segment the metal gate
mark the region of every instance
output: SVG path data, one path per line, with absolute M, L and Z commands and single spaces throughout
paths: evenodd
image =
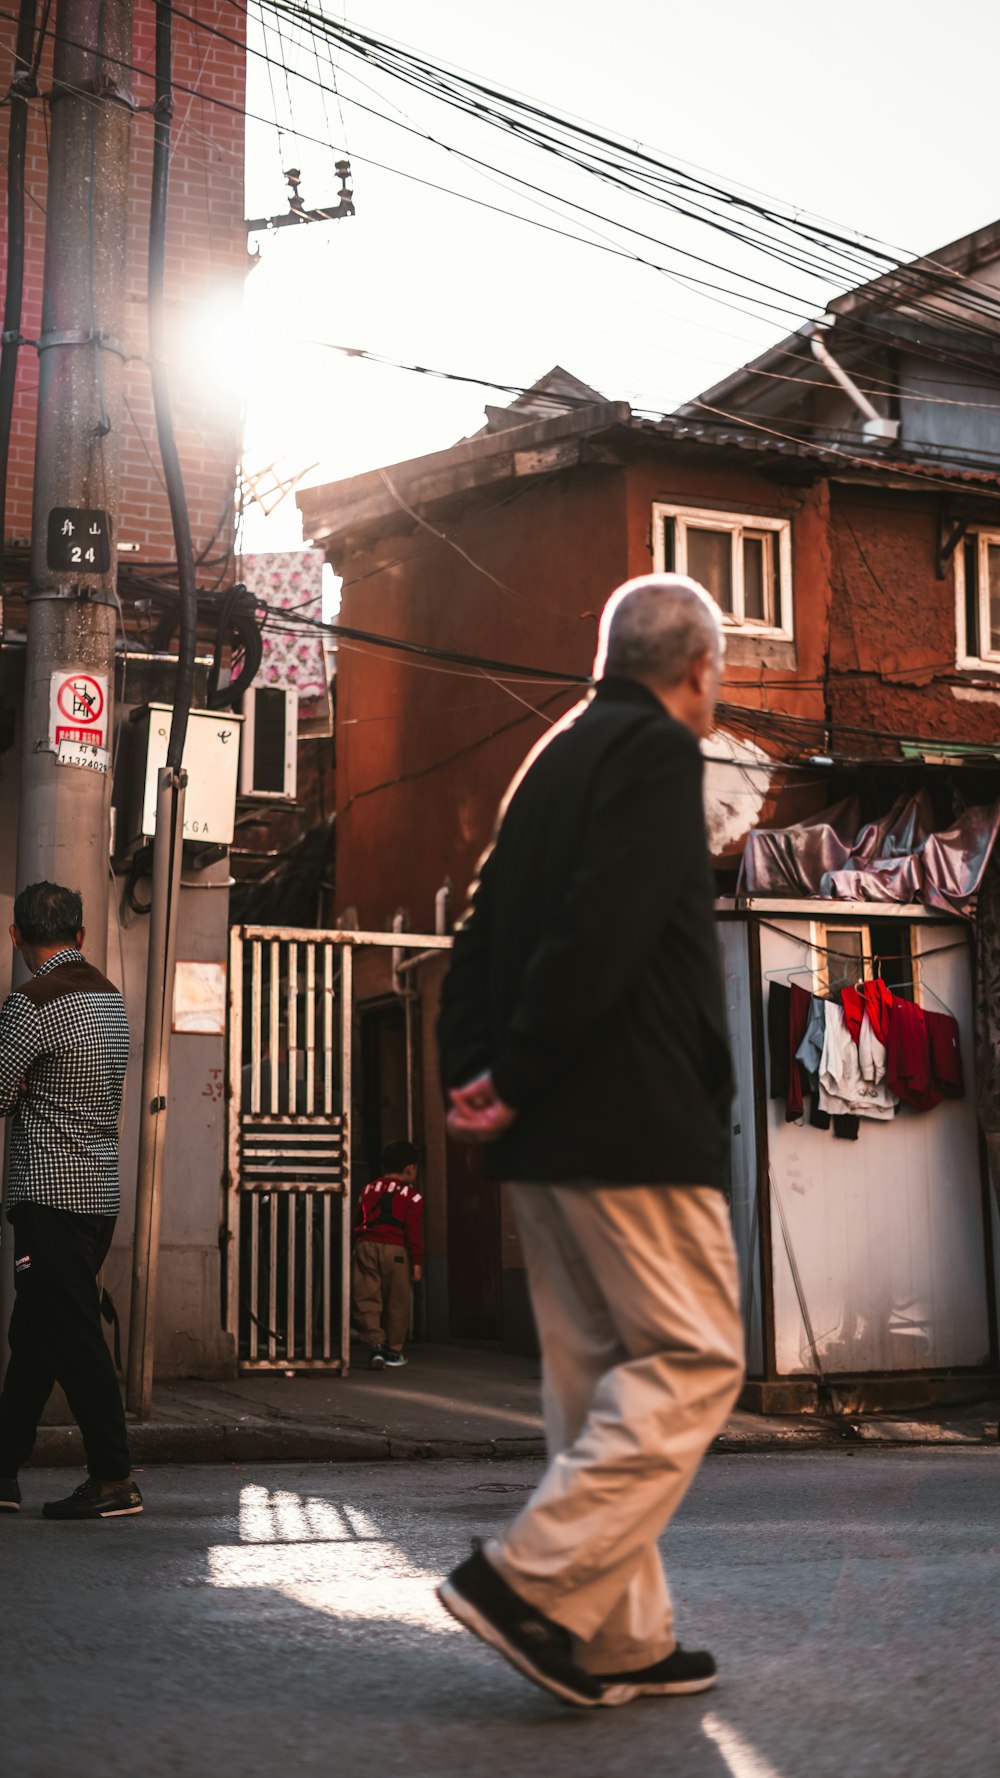
M 229 976 L 227 1215 L 225 1247 L 226 1326 L 236 1342 L 240 1370 L 348 1371 L 349 1362 L 350 1177 L 353 1027 L 353 951 L 362 944 L 420 953 L 449 946 L 447 937 L 280 928 L 246 925 L 231 929 Z

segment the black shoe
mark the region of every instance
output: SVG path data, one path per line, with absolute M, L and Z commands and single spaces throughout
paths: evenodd
M 390 1348 L 383 1348 L 384 1365 L 389 1368 L 403 1368 L 408 1364 L 408 1360 L 404 1353 Z
M 608 1701 L 603 1683 L 578 1667 L 572 1657 L 572 1638 L 568 1631 L 533 1608 L 509 1586 L 479 1549 L 437 1588 L 440 1600 L 456 1619 L 485 1642 L 499 1651 L 519 1672 L 566 1703 L 591 1708 Z
M 370 1370 L 383 1370 L 386 1361 L 385 1352 L 381 1345 L 376 1345 L 370 1350 L 369 1365 Z
M 716 1662 L 708 1651 L 684 1651 L 679 1644 L 668 1657 L 649 1667 L 628 1673 L 602 1675 L 598 1676 L 603 1685 L 614 1690 L 617 1696 L 604 1698 L 606 1703 L 627 1703 L 638 1697 L 686 1695 L 706 1691 L 715 1685 L 717 1677 Z
M 45 1503 L 42 1510 L 45 1518 L 60 1520 L 92 1520 L 139 1514 L 143 1511 L 143 1502 L 139 1489 L 130 1478 L 112 1488 L 96 1478 L 90 1477 L 69 1496 L 57 1501 Z
M 16 1512 L 20 1510 L 21 1500 L 21 1494 L 16 1477 L 0 1477 L 0 1512 Z

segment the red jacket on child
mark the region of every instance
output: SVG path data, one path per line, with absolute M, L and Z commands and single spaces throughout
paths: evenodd
M 423 1266 L 423 1197 L 413 1184 L 390 1175 L 375 1180 L 366 1185 L 360 1199 L 353 1233 L 355 1240 L 371 1240 L 406 1247 L 412 1266 Z

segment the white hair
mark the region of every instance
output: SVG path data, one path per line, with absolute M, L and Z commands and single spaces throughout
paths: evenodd
M 653 574 L 628 580 L 613 593 L 602 611 L 594 676 L 647 680 L 667 689 L 682 682 L 692 660 L 709 652 L 721 660 L 726 645 L 719 607 L 702 586 L 689 577 L 673 574 Z

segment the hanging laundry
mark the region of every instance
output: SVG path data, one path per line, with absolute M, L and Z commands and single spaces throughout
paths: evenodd
M 935 1085 L 932 1077 L 930 1043 L 926 1017 L 922 1008 L 909 1001 L 893 995 L 889 1023 L 889 1037 L 887 1047 L 887 1080 L 889 1088 L 905 1103 L 918 1110 L 929 1110 L 940 1102 L 942 1094 Z
M 787 1100 L 789 1088 L 789 1077 L 791 1061 L 790 1040 L 790 986 L 772 981 L 769 986 L 767 1009 L 767 1031 L 770 1066 L 770 1098 Z
M 883 979 L 879 978 L 865 982 L 863 990 L 866 1011 L 873 1031 L 879 1042 L 884 1045 L 888 1044 L 890 1014 L 893 996 Z
M 834 1115 L 860 1116 L 880 1121 L 890 1121 L 895 1114 L 896 1100 L 887 1084 L 884 1069 L 881 1080 L 866 1080 L 862 1074 L 858 1045 L 854 1042 L 841 1005 L 834 1002 L 825 1002 L 825 1037 L 819 1075 L 820 1107 Z
M 841 1002 L 847 1027 L 854 1042 L 858 1044 L 865 1012 L 865 1004 L 862 994 L 855 987 L 845 986 L 841 992 Z
M 797 984 L 792 984 L 790 988 L 789 1015 L 789 1049 L 791 1060 L 785 1118 L 787 1122 L 795 1122 L 803 1116 L 805 1079 L 802 1066 L 795 1060 L 799 1046 L 805 1033 L 810 1011 L 811 996 Z
M 825 1017 L 827 1002 L 821 997 L 814 995 L 810 997 L 808 1018 L 802 1040 L 795 1053 L 796 1058 L 806 1070 L 807 1075 L 815 1077 L 819 1072 L 825 1038 Z
M 833 1118 L 833 1130 L 835 1139 L 854 1141 L 858 1140 L 860 1121 L 860 1117 L 856 1115 L 840 1114 Z
M 858 1043 L 858 1059 L 861 1076 L 867 1088 L 881 1088 L 886 1079 L 887 1069 L 887 1046 L 879 1037 L 873 1025 L 866 1006 L 865 1013 Z M 886 1088 L 886 1094 L 892 1098 L 894 1107 L 898 1107 L 899 1099 Z
M 949 1014 L 925 1010 L 924 1014 L 929 1043 L 932 1087 L 944 1098 L 963 1098 L 965 1094 L 959 1028 L 956 1020 Z
M 821 1109 L 819 1099 L 818 1081 L 813 1077 L 811 1084 L 809 1125 L 827 1132 L 831 1126 L 831 1119 L 829 1114 Z
M 825 1001 L 814 994 L 810 1000 L 810 1008 L 805 1033 L 796 1053 L 796 1060 L 805 1071 L 807 1088 L 810 1095 L 809 1123 L 813 1127 L 828 1130 L 830 1126 L 830 1116 L 820 1108 L 818 1078 L 825 1032 Z

